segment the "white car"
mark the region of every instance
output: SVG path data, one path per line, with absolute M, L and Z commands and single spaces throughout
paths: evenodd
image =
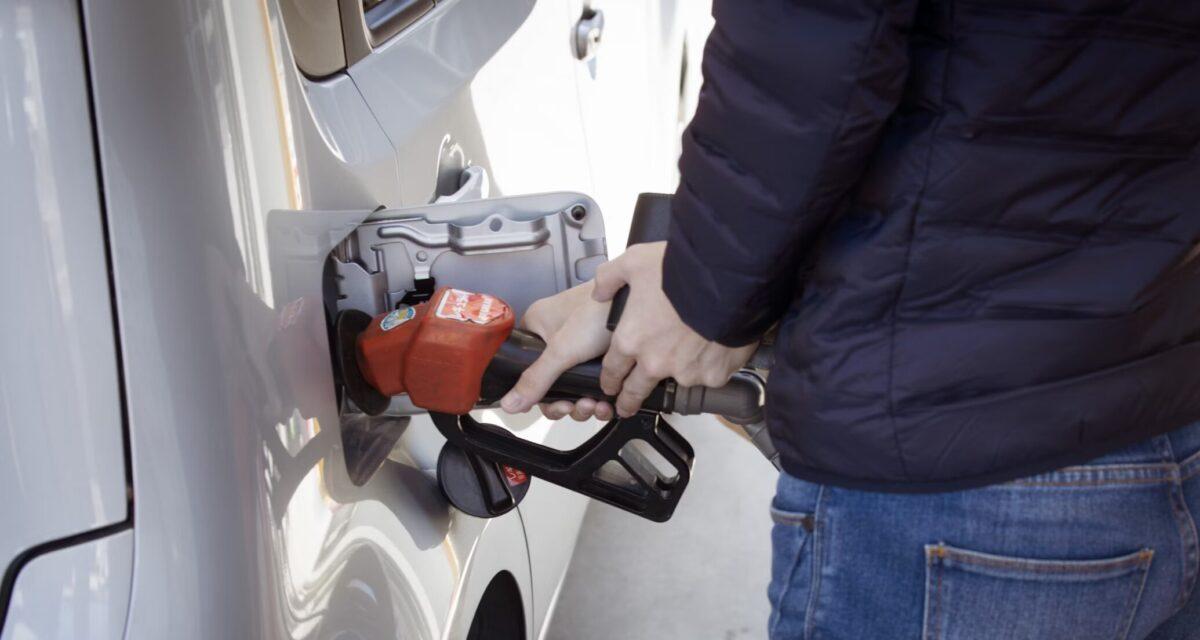
M 449 507 L 432 474 L 442 437 L 424 416 L 365 418 L 340 394 L 331 363 L 329 321 L 345 307 L 378 312 L 435 276 L 452 285 L 457 277 L 497 295 L 533 299 L 583 280 L 608 248 L 620 249 L 637 192 L 672 190 L 679 123 L 695 85 L 698 39 L 688 35 L 686 14 L 704 9 L 670 0 L 13 0 L 0 4 L 0 255 L 7 308 L 0 326 L 0 638 L 536 638 L 544 634 L 588 501 L 537 480 L 518 510 L 484 521 Z M 444 239 L 408 238 L 399 246 L 445 262 L 407 268 L 354 238 L 366 220 L 402 220 L 438 199 L 446 235 L 478 223 L 454 203 L 553 192 L 520 202 L 551 202 L 547 211 L 503 210 L 497 223 L 555 216 L 555 203 L 586 204 L 589 224 L 550 242 L 527 237 L 482 253 Z M 538 416 L 484 414 L 532 440 L 564 448 L 588 435 L 587 427 L 555 428 Z M 582 250 L 586 259 L 548 276 L 531 256 L 549 252 L 551 260 Z

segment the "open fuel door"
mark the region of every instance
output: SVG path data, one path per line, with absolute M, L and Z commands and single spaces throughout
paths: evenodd
M 599 207 L 586 195 L 565 192 L 461 201 L 452 200 L 399 209 L 383 209 L 373 212 L 332 249 L 326 265 L 325 303 L 331 317 L 352 310 L 371 316 L 427 301 L 437 288 L 446 286 L 493 295 L 507 302 L 518 317 L 535 301 L 593 278 L 596 267 L 607 259 L 604 223 Z M 402 396 L 393 398 L 387 413 L 394 416 L 423 413 Z M 342 413 L 357 411 L 352 401 L 341 397 Z M 466 182 L 482 178 L 466 174 Z
M 300 253 L 323 255 L 324 306 L 331 321 L 330 344 L 342 439 L 349 475 L 356 484 L 364 484 L 387 458 L 414 448 L 401 446 L 409 425 L 429 421 L 441 437 L 435 465 L 418 463 L 423 470 L 435 466 L 440 491 L 459 511 L 479 517 L 497 517 L 517 508 L 533 476 L 657 522 L 669 520 L 688 482 L 695 452 L 664 418 L 663 414 L 715 413 L 760 432 L 762 423 L 763 381 L 755 372 L 741 371 L 720 388 L 684 387 L 667 378 L 656 385 L 636 415 L 612 420 L 584 442 L 570 449 L 558 449 L 480 419 L 478 409 L 492 407 L 546 348 L 540 337 L 515 327 L 515 320 L 536 300 L 585 282 L 607 258 L 603 222 L 594 201 L 577 193 L 554 193 L 506 198 L 446 201 L 411 208 L 368 212 L 280 212 Z M 609 398 L 601 388 L 599 359 L 571 366 L 550 386 L 545 399 Z M 642 194 L 634 206 L 630 242 L 650 241 L 662 236 L 670 210 L 670 195 Z M 618 322 L 623 298 L 619 292 L 608 317 L 610 329 Z M 293 269 L 280 261 L 280 275 L 308 273 L 299 261 Z
M 665 380 L 635 417 L 614 419 L 580 445 L 565 451 L 522 437 L 508 429 L 478 420 L 474 408 L 492 406 L 546 347 L 537 335 L 514 328 L 514 321 L 535 301 L 591 279 L 606 256 L 603 222 L 595 203 L 581 194 L 557 193 L 494 199 L 442 202 L 413 208 L 373 211 L 332 247 L 326 265 L 326 306 L 334 320 L 331 342 L 347 463 L 368 471 L 392 451 L 401 428 L 428 419 L 446 441 L 437 457 L 436 474 L 441 493 L 460 511 L 479 517 L 497 517 L 509 512 L 523 500 L 533 476 L 655 521 L 668 520 L 687 484 L 694 454 L 689 444 L 661 417 L 690 393 Z M 600 362 L 595 360 L 566 370 L 549 390 L 548 399 L 604 398 L 599 382 Z M 670 211 L 664 195 L 639 199 L 635 220 Z M 758 398 L 760 387 L 739 390 Z
M 575 193 L 552 193 L 457 202 L 442 202 L 409 208 L 376 210 L 335 248 L 330 257 L 333 269 L 335 300 L 329 301 L 337 311 L 356 309 L 374 316 L 402 304 L 424 301 L 440 285 L 490 293 L 506 300 L 519 316 L 534 301 L 593 278 L 596 267 L 607 259 L 603 218 L 596 204 L 587 196 Z

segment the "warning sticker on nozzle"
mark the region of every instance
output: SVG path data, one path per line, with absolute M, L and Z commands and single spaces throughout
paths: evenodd
M 528 478 L 527 474 L 523 471 L 507 465 L 501 465 L 501 468 L 509 485 L 512 486 L 518 486 L 527 482 Z
M 439 302 L 435 313 L 436 317 L 480 324 L 486 324 L 502 316 L 506 308 L 505 303 L 490 295 L 468 292 L 455 289 L 448 289 Z

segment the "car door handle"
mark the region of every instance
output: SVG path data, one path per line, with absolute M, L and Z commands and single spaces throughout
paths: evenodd
M 433 0 L 339 0 L 339 8 L 342 22 L 344 47 L 347 67 L 364 58 L 374 49 L 417 21 L 421 17 L 433 9 L 435 5 Z
M 587 8 L 575 26 L 574 43 L 575 54 L 578 60 L 585 61 L 594 57 L 601 42 L 604 25 L 604 15 L 602 11 Z

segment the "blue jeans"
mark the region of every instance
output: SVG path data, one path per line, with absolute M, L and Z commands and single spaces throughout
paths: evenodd
M 1069 640 L 1134 639 L 1171 640 L 1200 639 L 1200 596 L 1196 588 L 1200 562 L 1197 519 L 1200 515 L 1200 424 L 1195 424 L 1078 466 L 981 489 L 939 494 L 878 494 L 814 484 L 782 474 L 773 504 L 770 638 L 777 639 Z

